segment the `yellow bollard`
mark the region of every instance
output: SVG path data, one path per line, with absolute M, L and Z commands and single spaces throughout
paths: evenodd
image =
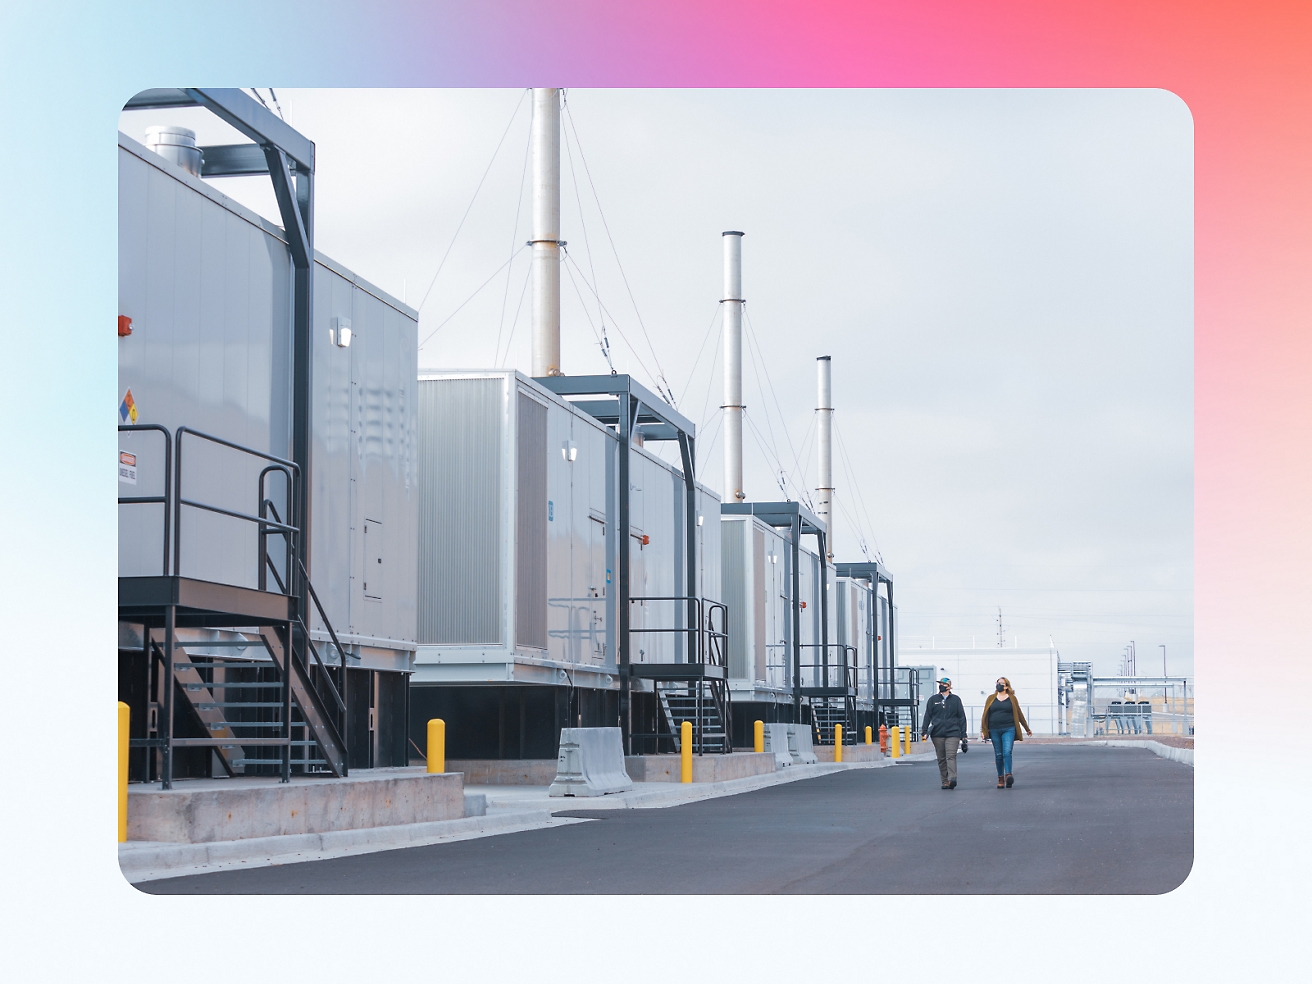
M 834 727 L 835 754 L 834 761 L 841 764 L 843 752 L 842 744 L 843 738 L 842 726 L 836 724 Z
M 693 762 L 692 758 L 693 742 L 693 724 L 689 721 L 684 721 L 681 725 L 681 783 L 689 783 L 693 782 Z
M 427 772 L 431 774 L 445 773 L 445 723 L 443 719 L 429 719 L 427 733 Z
M 126 703 L 119 701 L 118 706 L 118 843 L 125 843 L 128 838 L 128 795 L 130 708 Z
M 901 727 L 895 724 L 890 731 L 892 754 L 893 759 L 901 757 Z
M 760 720 L 754 721 L 754 752 L 761 753 L 765 752 L 764 743 L 764 723 Z
M 873 745 L 873 730 L 871 726 L 865 726 L 865 745 Z
M 910 726 L 906 726 L 903 730 L 905 745 L 904 754 L 909 756 L 911 753 L 911 746 L 912 730 Z

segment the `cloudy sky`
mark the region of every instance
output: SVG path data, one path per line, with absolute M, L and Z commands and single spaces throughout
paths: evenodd
M 750 498 L 797 497 L 815 487 L 815 356 L 832 355 L 837 428 L 838 558 L 881 556 L 895 575 L 905 647 L 997 645 L 999 607 L 1007 646 L 1057 643 L 1063 659 L 1092 659 L 1098 672 L 1117 672 L 1124 646 L 1135 640 L 1141 673 L 1160 672 L 1163 643 L 1170 673 L 1192 673 L 1192 122 L 1184 103 L 1163 90 L 849 91 L 569 90 L 563 122 L 562 237 L 569 242 L 562 281 L 562 360 L 566 373 L 608 371 L 599 339 L 608 339 L 613 368 L 670 389 L 680 409 L 699 425 L 701 478 L 721 487 L 719 319 L 721 230 L 742 229 L 747 318 L 745 473 Z M 316 247 L 420 310 L 421 366 L 529 366 L 527 282 L 529 100 L 521 90 L 277 90 L 285 118 L 318 144 Z M 153 122 L 193 125 L 203 143 L 238 140 L 204 111 L 123 114 L 120 128 L 138 140 Z M 276 220 L 268 179 L 224 179 L 220 189 Z

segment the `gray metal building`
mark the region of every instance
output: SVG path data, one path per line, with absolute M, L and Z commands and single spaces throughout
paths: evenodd
M 407 682 L 416 641 L 417 313 L 320 253 L 299 265 L 293 241 L 309 242 L 313 146 L 236 90 L 154 90 L 137 98 L 142 106 L 208 105 L 270 142 L 201 149 L 179 128 L 168 128 L 153 150 L 119 134 L 119 462 L 120 693 L 133 709 L 134 776 L 160 778 L 160 748 L 178 749 L 172 776 L 269 771 L 280 756 L 311 772 L 403 763 L 406 759 Z M 292 235 L 221 193 L 206 177 L 259 172 L 281 139 L 310 162 L 292 163 L 308 207 L 293 214 L 305 226 Z M 194 589 L 241 602 L 254 621 L 242 624 L 237 610 L 220 619 L 212 609 L 176 605 L 172 626 L 153 625 L 160 592 Z M 297 386 L 306 391 L 301 447 L 297 447 Z M 323 751 L 330 732 L 341 742 L 339 761 Z M 168 634 L 170 673 L 160 669 Z
M 613 726 L 622 716 L 620 541 L 622 436 L 592 401 L 574 402 L 514 370 L 424 371 L 419 381 L 419 632 L 412 692 L 411 735 L 420 748 L 426 720 L 445 719 L 451 758 L 554 758 L 561 726 Z M 697 483 L 691 527 L 684 474 L 635 442 L 627 450 L 628 658 L 633 734 L 653 751 L 679 722 L 679 695 L 690 689 L 687 681 L 657 679 L 664 669 L 697 662 L 709 607 L 720 601 L 719 497 Z M 690 548 L 696 573 L 689 577 Z

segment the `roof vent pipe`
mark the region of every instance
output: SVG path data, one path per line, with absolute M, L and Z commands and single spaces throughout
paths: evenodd
M 746 499 L 743 483 L 742 435 L 742 309 L 744 304 L 741 275 L 741 241 L 744 233 L 739 231 L 722 232 L 724 277 L 723 314 L 724 338 L 724 418 L 723 422 L 725 466 L 724 502 L 740 502 Z
M 176 126 L 153 126 L 146 129 L 145 142 L 148 149 L 172 162 L 194 176 L 200 177 L 203 160 L 203 154 L 196 144 L 196 136 L 193 130 Z
M 532 145 L 533 187 L 532 237 L 531 241 L 533 294 L 532 375 L 538 377 L 563 375 L 560 368 L 560 144 L 559 140 L 560 88 L 537 88 L 533 90 Z
M 833 415 L 831 377 L 831 358 L 827 356 L 817 357 L 817 430 L 818 482 L 816 502 L 816 516 L 825 523 L 826 533 L 825 538 L 827 559 L 832 562 L 835 554 L 834 545 L 832 466 L 832 421 Z

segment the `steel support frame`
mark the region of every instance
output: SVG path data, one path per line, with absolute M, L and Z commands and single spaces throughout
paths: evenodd
M 617 667 L 620 690 L 618 720 L 625 754 L 632 754 L 630 604 L 630 454 L 635 433 L 647 441 L 678 441 L 686 493 L 685 521 L 687 544 L 687 584 L 689 597 L 697 594 L 698 559 L 696 525 L 695 425 L 626 373 L 605 375 L 538 377 L 534 381 L 562 398 L 590 396 L 606 399 L 569 401 L 605 425 L 615 428 L 619 438 L 617 520 Z M 695 641 L 695 602 L 689 602 L 689 654 Z
M 825 524 L 797 501 L 770 502 L 722 503 L 721 515 L 753 515 L 776 529 L 789 529 L 792 591 L 792 619 L 793 695 L 794 721 L 800 723 L 802 692 L 800 665 L 801 648 L 800 637 L 801 618 L 800 579 L 800 540 L 803 535 L 816 535 L 820 555 L 821 605 L 821 644 L 822 662 L 827 667 L 828 628 L 827 607 L 827 563 L 825 557 Z
M 243 91 L 236 88 L 146 89 L 125 103 L 124 111 L 201 106 L 252 140 L 250 145 L 225 145 L 199 149 L 212 153 L 211 167 L 201 166 L 204 176 L 270 174 L 293 264 L 292 460 L 299 466 L 302 480 L 294 511 L 304 535 L 298 538 L 297 557 L 307 572 L 311 570 L 309 489 L 311 485 L 312 333 L 315 144 Z M 303 583 L 294 592 L 302 613 L 310 611 Z
M 272 182 L 293 267 L 292 334 L 293 338 L 291 458 L 300 469 L 301 481 L 293 501 L 294 524 L 303 532 L 296 540 L 296 565 L 288 571 L 289 589 L 308 625 L 311 614 L 307 575 L 311 570 L 310 497 L 312 458 L 312 357 L 314 246 L 314 194 L 315 144 L 238 88 L 148 89 L 126 102 L 124 111 L 201 106 L 246 136 L 253 143 L 199 148 L 211 158 L 201 169 L 204 177 L 268 174 Z M 167 709 L 170 743 L 165 749 L 165 777 L 171 779 L 171 688 Z M 345 657 L 343 653 L 342 699 L 346 701 Z M 288 646 L 293 648 L 292 626 L 289 622 Z M 171 643 L 166 643 L 167 659 L 171 659 Z
M 870 584 L 873 596 L 870 614 L 871 627 L 870 632 L 873 650 L 875 675 L 873 690 L 877 720 L 882 706 L 894 706 L 890 703 L 895 697 L 894 681 L 895 671 L 895 635 L 893 615 L 893 580 L 891 574 L 882 564 L 872 561 L 838 563 L 834 565 L 837 576 L 857 580 L 865 580 Z M 888 592 L 889 608 L 887 631 L 889 638 L 886 676 L 881 673 L 878 642 L 878 587 L 884 583 Z M 884 700 L 882 675 L 888 682 L 888 700 Z

